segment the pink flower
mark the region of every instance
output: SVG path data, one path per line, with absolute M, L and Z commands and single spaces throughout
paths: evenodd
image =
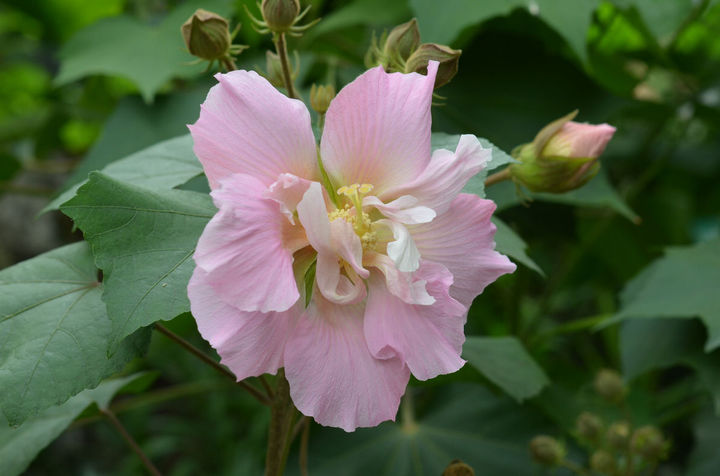
M 603 152 L 607 144 L 613 136 L 616 130 L 615 127 L 606 124 L 594 125 L 590 124 L 573 122 L 571 121 L 564 124 L 561 129 L 552 136 L 548 141 L 542 151 L 542 156 L 553 157 L 586 158 L 598 158 Z
M 308 111 L 301 101 L 287 98 L 254 72 L 240 71 L 216 75 L 219 83 L 210 90 L 197 123 L 189 127 L 195 142 L 194 151 L 203 164 L 218 212 L 201 235 L 194 258 L 197 265 L 188 288 L 192 311 L 200 331 L 239 380 L 284 368 L 294 403 L 299 410 L 324 425 L 338 426 L 348 431 L 393 419 L 411 373 L 422 380 L 458 370 L 465 361 L 460 357 L 467 311 L 474 297 L 498 277 L 516 268 L 506 257 L 494 251 L 493 202 L 460 192 L 465 183 L 485 165 L 491 156 L 471 134 L 462 136 L 455 152 L 440 149 L 430 154 L 431 96 L 438 63 L 430 63 L 428 75 L 385 73 L 381 67 L 371 69 L 344 88 L 330 104 L 320 148 L 316 147 Z M 311 302 L 305 307 L 303 279 L 315 260 L 315 279 Z M 332 186 L 326 190 L 318 164 L 319 154 Z

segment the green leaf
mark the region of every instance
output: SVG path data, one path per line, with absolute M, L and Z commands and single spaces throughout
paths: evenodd
M 320 23 L 308 31 L 307 38 L 314 38 L 318 36 L 329 32 L 362 24 L 390 24 L 403 21 L 409 14 L 409 10 L 405 2 L 388 2 L 385 0 L 355 0 L 324 17 Z
M 666 43 L 665 41 L 685 22 L 688 16 L 693 11 L 694 3 L 692 0 L 677 0 L 661 2 L 654 0 L 615 0 L 614 2 L 618 7 L 625 8 L 635 8 L 643 21 L 643 26 L 649 30 L 660 43 Z
M 440 475 L 451 460 L 460 459 L 484 476 L 520 476 L 537 474 L 537 468 L 529 456 L 527 445 L 532 436 L 547 429 L 537 415 L 505 398 L 499 398 L 480 385 L 467 384 L 453 386 L 442 395 L 442 404 L 426 416 L 411 420 L 401 407 L 401 423 L 386 422 L 375 428 L 359 429 L 352 433 L 345 433 L 340 430 L 313 426 L 311 433 L 309 463 L 313 476 L 338 475 L 350 476 L 369 475 L 387 476 Z M 288 473 L 297 474 L 296 465 L 288 465 Z
M 698 414 L 694 422 L 694 446 L 689 458 L 689 461 L 685 476 L 716 476 L 720 467 L 720 453 L 717 448 L 720 448 L 720 417 L 713 415 L 707 410 Z
M 106 18 L 92 24 L 77 33 L 63 46 L 60 52 L 61 68 L 55 80 L 57 85 L 62 85 L 89 75 L 102 74 L 126 77 L 135 83 L 146 101 L 151 102 L 155 94 L 166 82 L 175 77 L 190 77 L 198 74 L 206 68 L 205 64 L 188 65 L 195 59 L 186 50 L 179 28 L 199 6 L 222 15 L 228 15 L 230 11 L 228 0 L 207 0 L 203 2 L 186 2 L 176 8 L 157 25 L 145 24 L 128 15 Z
M 521 237 L 510 227 L 495 216 L 491 220 L 496 225 L 497 229 L 495 234 L 496 250 L 501 253 L 507 255 L 515 260 L 540 274 L 542 276 L 546 276 L 542 270 L 526 253 L 527 245 Z
M 664 257 L 657 259 L 630 282 L 625 288 L 621 296 L 621 310 L 613 317 L 612 322 L 632 318 L 690 318 L 699 317 L 707 328 L 708 336 L 705 346 L 707 352 L 720 347 L 720 294 L 717 287 L 720 282 L 720 240 L 717 239 L 692 246 L 668 248 Z
M 61 403 L 86 388 L 97 386 L 101 379 L 123 368 L 126 362 L 145 350 L 149 339 L 148 333 L 139 333 L 124 341 L 111 359 L 107 357 L 111 325 L 101 298 L 102 286 L 97 280 L 97 272 L 88 245 L 82 242 L 60 248 L 0 271 L 0 389 L 0 407 L 11 424 L 16 425 L 45 408 Z
M 21 474 L 28 466 L 40 451 L 50 444 L 55 439 L 88 407 L 93 404 L 105 409 L 114 396 L 124 387 L 144 374 L 137 374 L 127 377 L 103 381 L 94 389 L 85 390 L 71 398 L 61 405 L 48 408 L 36 416 L 25 421 L 20 427 L 12 428 L 0 413 L 0 474 L 7 476 L 13 476 Z
M 513 337 L 468 337 L 463 347 L 463 355 L 472 366 L 514 398 L 519 401 L 535 396 L 549 381 L 543 370 L 532 358 L 517 339 Z
M 91 245 L 97 266 L 103 270 L 105 288 L 102 298 L 106 304 L 112 325 L 110 349 L 112 353 L 122 339 L 136 330 L 160 320 L 169 320 L 190 309 L 186 288 L 194 266 L 192 256 L 201 232 L 216 211 L 208 195 L 178 190 L 154 192 L 136 185 L 117 180 L 98 172 L 92 172 L 86 184 L 81 187 L 75 197 L 61 206 L 61 211 L 73 219 Z
M 547 202 L 558 203 L 576 206 L 597 207 L 608 207 L 636 224 L 640 221 L 639 217 L 631 210 L 609 182 L 605 173 L 601 170 L 596 177 L 580 188 L 572 191 L 560 194 L 542 193 L 534 193 L 524 190 L 519 192 L 515 184 L 510 181 L 499 183 L 493 186 L 488 193 L 488 197 L 497 203 L 499 211 L 523 203 L 523 200 L 528 201 L 537 200 Z M 523 194 L 522 198 L 518 193 Z
M 109 177 L 154 190 L 161 189 L 170 189 L 184 183 L 203 172 L 202 166 L 192 151 L 192 137 L 187 134 L 176 138 L 161 142 L 108 165 L 102 169 L 102 173 Z M 76 195 L 78 189 L 88 181 L 84 180 L 65 191 L 52 201 L 43 211 L 53 210 Z
M 489 172 L 508 163 L 517 162 L 511 156 L 497 147 L 488 140 L 483 138 L 478 138 L 483 148 L 487 148 L 491 149 L 491 159 L 484 169 L 470 179 L 464 188 L 462 192 L 475 194 L 483 198 L 485 197 L 484 182 Z M 432 150 L 441 149 L 446 149 L 454 152 L 461 136 L 459 135 L 452 135 L 440 132 L 436 132 L 431 134 L 431 144 Z
M 559 33 L 582 61 L 586 61 L 587 55 L 585 46 L 587 32 L 590 26 L 596 5 L 595 0 L 536 0 L 531 4 L 525 0 L 456 0 L 450 4 L 433 0 L 409 0 L 417 18 L 423 41 L 450 45 L 458 37 L 463 30 L 497 16 L 506 15 L 516 8 L 527 8 L 531 13 L 539 17 Z

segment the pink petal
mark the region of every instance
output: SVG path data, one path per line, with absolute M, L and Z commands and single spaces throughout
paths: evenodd
M 293 402 L 300 411 L 323 425 L 339 427 L 351 432 L 358 427 L 372 427 L 386 420 L 394 420 L 401 398 L 409 379 L 409 370 L 399 359 L 375 359 L 368 349 L 363 331 L 363 308 L 362 304 L 341 306 L 330 303 L 315 294 L 313 302 L 299 321 L 285 348 L 285 369 Z
M 275 182 L 263 193 L 263 197 L 271 199 L 279 203 L 281 212 L 286 216 L 291 224 L 295 224 L 293 212 L 296 210 L 298 204 L 301 200 L 311 183 L 310 181 L 291 174 L 281 174 L 276 182 Z
M 392 233 L 394 240 L 387 244 L 387 254 L 395 264 L 400 272 L 412 272 L 418 269 L 421 255 L 413 240 L 409 230 L 402 224 L 386 219 L 382 219 L 375 222 L 378 225 L 387 227 Z
M 464 337 L 463 329 L 465 322 L 466 308 L 449 296 L 448 290 L 453 280 L 448 270 L 443 266 L 436 263 L 424 262 L 417 274 L 428 282 L 428 290 L 436 300 L 434 304 L 428 306 L 408 304 L 389 292 L 382 277 L 377 273 L 371 273 L 365 317 L 364 329 L 369 348 L 374 356 L 381 358 L 396 356 L 403 360 L 417 379 L 424 380 L 440 375 L 457 371 L 465 362 L 460 356 Z
M 415 273 L 408 273 L 399 271 L 392 260 L 386 255 L 369 251 L 365 256 L 363 260 L 363 264 L 368 267 L 376 267 L 384 274 L 388 291 L 405 302 L 411 304 L 431 305 L 435 302 L 435 298 L 428 294 L 426 287 L 426 281 L 418 278 Z
M 605 124 L 595 125 L 583 123 L 571 122 L 567 122 L 563 126 L 547 143 L 541 153 L 545 156 L 556 156 L 578 158 L 597 158 L 602 154 L 615 132 L 615 127 Z
M 439 149 L 433 152 L 430 162 L 420 175 L 415 179 L 403 185 L 389 189 L 384 194 L 382 198 L 387 199 L 407 195 L 411 195 L 417 199 L 419 204 L 432 208 L 439 214 L 444 212 L 462 189 L 470 178 L 478 173 L 491 160 L 491 149 L 484 149 L 476 137 L 471 135 L 462 135 L 454 153 L 444 149 Z
M 419 74 L 385 73 L 381 66 L 369 70 L 342 89 L 330 105 L 321 142 L 321 156 L 326 170 L 335 184 L 369 183 L 375 185 L 375 193 L 379 194 L 388 187 L 410 181 L 419 175 L 426 166 L 430 158 L 430 136 L 431 116 L 430 111 L 434 81 L 438 66 L 437 62 L 429 62 L 427 77 Z
M 273 183 L 281 173 L 291 173 L 297 176 L 312 179 L 317 176 L 316 143 L 312 132 L 309 112 L 301 101 L 286 97 L 253 71 L 234 71 L 226 74 L 216 74 L 219 83 L 211 88 L 206 100 L 201 107 L 200 117 L 194 125 L 189 126 L 194 142 L 194 151 L 202 163 L 211 187 L 215 189 L 222 178 L 235 173 L 249 174 L 258 178 L 266 185 Z
M 489 220 L 496 206 L 492 201 L 482 199 L 472 194 L 459 194 L 445 213 L 438 216 L 431 223 L 409 226 L 410 232 L 423 259 L 443 264 L 451 273 L 454 278 L 454 283 L 450 291 L 450 295 L 468 308 L 475 297 L 482 292 L 484 288 L 503 274 L 512 273 L 516 267 L 507 257 L 495 251 L 494 235 L 496 228 Z
M 209 282 L 207 273 L 200 268 L 196 268 L 188 286 L 188 295 L 190 299 L 191 309 L 201 334 L 217 351 L 221 358 L 221 362 L 233 372 L 239 381 L 246 378 L 267 373 L 273 374 L 284 365 L 283 359 L 285 344 L 289 333 L 301 311 L 298 305 L 285 312 L 277 313 L 244 312 L 230 306 L 219 299 Z
M 413 224 L 426 223 L 432 220 L 436 215 L 434 210 L 425 206 L 418 205 L 418 200 L 414 197 L 410 195 L 403 195 L 387 204 L 383 203 L 377 196 L 368 196 L 363 199 L 363 206 L 373 206 L 385 216 L 397 222 L 405 224 Z
M 196 264 L 208 274 L 206 280 L 221 300 L 238 310 L 267 312 L 288 310 L 298 299 L 299 294 L 293 272 L 293 252 L 307 245 L 301 228 L 292 226 L 281 212 L 279 204 L 273 200 L 262 197 L 267 187 L 256 178 L 248 175 L 232 175 L 222 180 L 212 195 L 219 212 L 210 220 L 199 240 L 194 256 Z

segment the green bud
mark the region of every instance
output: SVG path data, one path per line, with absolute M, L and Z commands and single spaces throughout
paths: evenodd
M 324 85 L 318 86 L 313 83 L 310 93 L 310 103 L 313 110 L 320 114 L 325 114 L 329 107 L 332 100 L 336 95 L 335 88 L 331 85 Z
M 538 435 L 532 439 L 529 445 L 530 451 L 533 458 L 539 464 L 550 466 L 556 466 L 564 461 L 566 453 L 565 448 L 555 439 L 549 436 L 543 435 Z
M 294 24 L 297 17 L 300 12 L 300 7 L 299 0 L 262 0 L 261 7 L 261 11 L 263 19 L 269 30 L 275 33 L 283 33 L 289 31 L 291 26 Z
M 277 54 L 267 49 L 266 54 L 266 70 L 265 76 L 271 84 L 277 88 L 284 87 L 285 85 L 281 62 Z
M 427 74 L 427 70 L 428 62 L 432 60 L 440 62 L 435 82 L 434 87 L 438 88 L 448 83 L 454 77 L 458 70 L 459 61 L 462 51 L 453 49 L 447 46 L 429 43 L 426 43 L 419 46 L 408 59 L 405 68 L 405 73 L 416 72 L 423 74 Z
M 618 422 L 615 422 L 610 425 L 606 433 L 606 440 L 609 446 L 615 450 L 622 451 L 626 449 L 630 438 L 631 429 L 629 423 L 622 421 Z
M 417 49 L 420 44 L 420 34 L 416 18 L 414 18 L 408 22 L 399 25 L 392 29 L 388 35 L 383 48 L 383 53 L 386 58 L 399 58 L 402 62 L 407 61 L 411 54 Z
M 186 45 L 189 52 L 195 56 L 210 61 L 219 59 L 228 55 L 232 41 L 228 21 L 222 17 L 212 12 L 203 9 L 199 9 L 181 26 L 181 31 Z
M 653 426 L 644 426 L 635 430 L 632 436 L 630 446 L 632 451 L 650 461 L 654 461 L 662 459 L 666 456 L 669 444 L 664 438 L 660 430 Z
M 602 369 L 597 374 L 594 381 L 594 386 L 596 393 L 609 402 L 617 404 L 623 402 L 628 391 L 627 390 L 620 374 L 613 370 L 607 369 Z
M 459 460 L 453 460 L 447 468 L 443 471 L 442 476 L 475 476 L 474 470 L 468 465 Z
M 617 462 L 615 458 L 608 452 L 604 450 L 599 450 L 594 452 L 591 456 L 590 466 L 592 470 L 600 473 L 609 474 L 615 474 L 617 467 Z
M 603 429 L 603 422 L 598 416 L 589 412 L 583 412 L 578 417 L 576 421 L 576 432 L 581 438 L 589 442 L 596 443 L 600 441 Z

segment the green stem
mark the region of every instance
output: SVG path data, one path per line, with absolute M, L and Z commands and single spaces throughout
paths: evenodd
M 499 172 L 489 175 L 485 180 L 484 184 L 486 188 L 497 183 L 507 180 L 511 178 L 509 167 Z
M 220 60 L 227 72 L 229 72 L 237 70 L 237 66 L 232 58 L 228 55 L 227 55 Z
M 304 421 L 305 423 L 303 427 L 300 443 L 299 456 L 299 464 L 301 476 L 308 476 L 308 468 L 307 470 L 308 462 L 309 434 L 311 423 L 310 418 L 304 417 Z
M 161 324 L 155 323 L 155 329 L 180 345 L 185 349 L 205 363 L 209 365 L 226 377 L 231 379 L 251 394 L 256 400 L 265 405 L 269 405 L 268 399 L 259 391 L 251 385 L 243 381 L 238 381 L 233 373 L 223 366 L 205 354 L 185 339 L 171 331 Z
M 293 417 L 295 413 L 295 410 L 290 397 L 289 389 L 289 385 L 284 373 L 284 369 L 279 369 L 277 377 L 277 384 L 274 393 L 274 398 L 271 404 L 271 418 L 268 437 L 268 443 L 267 447 L 265 476 L 281 476 L 283 473 L 287 457 L 288 450 Z
M 280 33 L 275 36 L 275 43 L 276 51 L 280 60 L 284 81 L 287 91 L 288 96 L 292 98 L 299 98 L 294 87 L 290 69 L 285 35 L 284 33 Z
M 111 410 L 107 409 L 101 409 L 101 411 L 122 436 L 131 448 L 141 460 L 148 472 L 154 476 L 161 476 L 161 474 L 158 470 L 124 427 Z

